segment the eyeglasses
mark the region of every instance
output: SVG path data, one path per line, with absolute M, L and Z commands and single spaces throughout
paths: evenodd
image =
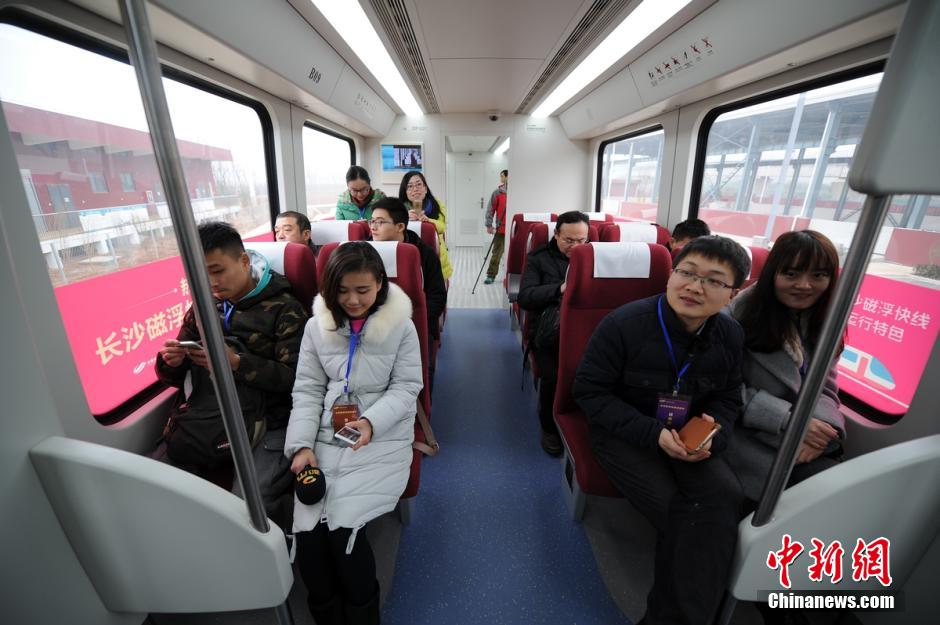
M 575 245 L 580 245 L 585 243 L 589 240 L 586 238 L 574 239 L 566 237 L 561 238 L 561 242 L 568 246 Z
M 424 188 L 425 186 L 422 182 L 418 181 L 418 182 L 409 183 L 406 187 L 407 190 L 418 190 Z
M 730 289 L 734 288 L 733 286 L 714 278 L 706 277 L 702 277 L 690 271 L 683 269 L 677 268 L 673 270 L 673 274 L 679 276 L 683 281 L 688 282 L 695 280 L 699 281 L 707 290 L 718 291 L 722 289 Z
M 363 195 L 367 195 L 371 190 L 371 186 L 367 185 L 358 189 L 349 188 L 350 195 L 356 195 L 358 196 Z
M 372 219 L 367 222 L 372 227 L 377 228 L 385 225 L 395 223 L 389 220 L 381 219 Z

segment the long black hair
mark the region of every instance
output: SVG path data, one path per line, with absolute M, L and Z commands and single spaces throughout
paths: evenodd
M 428 185 L 424 176 L 421 172 L 415 171 L 409 171 L 403 177 L 400 185 L 398 197 L 406 206 L 410 206 L 411 202 L 407 196 L 407 186 L 412 177 L 419 176 L 427 191 L 425 198 L 425 203 L 430 199 L 432 210 L 426 215 L 431 219 L 439 219 L 440 215 L 440 206 Z M 422 206 L 422 212 L 424 207 Z
M 338 300 L 342 278 L 348 273 L 357 272 L 370 272 L 381 285 L 375 301 L 367 314 L 371 314 L 387 301 L 389 290 L 389 282 L 381 256 L 370 243 L 362 241 L 342 243 L 332 253 L 326 267 L 320 293 L 335 322 L 337 329 L 347 321 L 347 316 Z
M 768 353 L 780 350 L 785 342 L 799 340 L 799 331 L 787 307 L 776 298 L 775 281 L 779 273 L 792 270 L 799 272 L 810 270 L 827 271 L 830 275 L 829 285 L 810 310 L 806 339 L 809 344 L 815 345 L 822 328 L 836 284 L 839 270 L 839 259 L 835 246 L 824 234 L 810 230 L 786 232 L 776 240 L 750 296 L 743 304 L 739 320 L 745 331 L 747 348 L 752 351 Z

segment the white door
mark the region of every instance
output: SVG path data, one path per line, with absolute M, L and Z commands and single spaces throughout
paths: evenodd
M 455 241 L 455 246 L 472 246 L 479 247 L 483 245 L 485 196 L 484 185 L 484 163 L 476 161 L 456 161 L 455 176 L 455 192 L 456 204 L 453 208 L 447 207 L 451 212 L 447 219 L 457 226 L 454 230 L 456 234 Z

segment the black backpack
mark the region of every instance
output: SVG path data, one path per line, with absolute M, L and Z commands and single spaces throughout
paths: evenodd
M 179 392 L 163 433 L 169 459 L 175 464 L 203 467 L 210 470 L 218 468 L 231 461 L 230 446 L 208 368 L 194 366 L 189 369 L 192 389 L 188 399 L 183 388 Z M 263 434 L 265 411 L 265 392 L 236 382 L 237 394 L 249 440 L 253 445 Z M 235 339 L 227 336 L 226 341 L 238 351 L 246 351 Z

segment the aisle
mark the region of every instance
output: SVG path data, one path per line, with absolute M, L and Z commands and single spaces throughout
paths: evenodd
M 383 608 L 383 623 L 390 625 L 603 624 L 628 623 L 604 587 L 582 526 L 570 520 L 562 495 L 560 463 L 540 450 L 534 393 L 528 380 L 525 392 L 519 390 L 521 355 L 516 337 L 509 331 L 506 310 L 450 309 L 435 384 L 432 423 L 442 447 L 441 455 L 423 462 L 421 489 L 415 502 L 412 524 L 402 529 L 393 585 Z

